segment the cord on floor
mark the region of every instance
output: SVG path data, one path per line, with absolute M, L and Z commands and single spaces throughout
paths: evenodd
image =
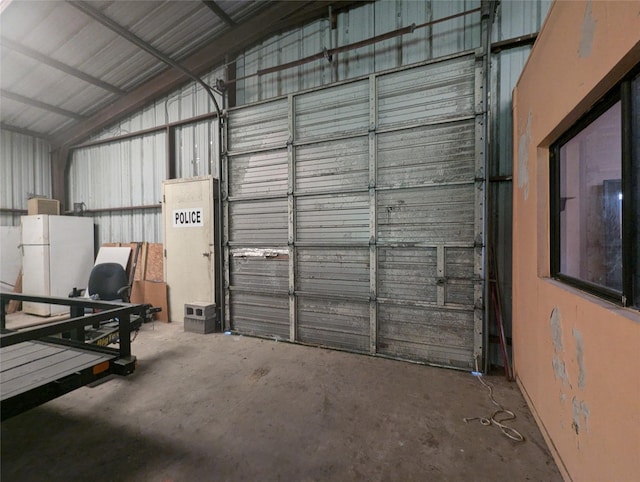
M 508 426 L 504 423 L 510 420 L 515 420 L 516 416 L 512 411 L 508 410 L 495 400 L 493 393 L 493 387 L 485 382 L 481 372 L 475 371 L 471 373 L 488 389 L 491 402 L 498 408 L 488 417 L 478 417 L 462 418 L 467 423 L 474 420 L 479 420 L 482 425 L 487 426 L 494 425 L 498 427 L 504 435 L 515 441 L 521 442 L 525 440 L 524 436 L 520 432 L 513 428 Z

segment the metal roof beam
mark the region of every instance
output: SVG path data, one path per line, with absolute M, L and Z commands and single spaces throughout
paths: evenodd
M 233 20 L 215 1 L 211 0 L 202 0 L 202 3 L 206 5 L 210 10 L 230 27 L 233 27 L 237 24 Z
M 71 111 L 23 96 L 0 88 L 0 96 L 20 103 L 34 107 L 60 115 L 78 120 L 85 120 L 86 117 Z
M 2 45 L 25 56 L 49 66 L 66 74 L 77 78 L 108 91 L 121 96 L 126 94 L 126 91 L 83 72 L 77 69 L 45 55 L 37 51 L 24 46 L 5 37 L 1 37 L 0 42 Z
M 28 129 L 19 127 L 4 123 L 5 122 L 0 122 L 0 130 L 3 130 L 15 133 L 32 137 L 37 138 L 43 139 L 46 141 L 50 142 L 50 137 L 38 132 L 32 131 Z

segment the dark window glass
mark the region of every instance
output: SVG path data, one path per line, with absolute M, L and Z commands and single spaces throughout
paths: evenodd
M 618 291 L 622 291 L 622 217 L 621 104 L 617 102 L 560 148 L 560 273 Z
M 640 307 L 640 84 L 639 65 L 634 73 L 622 81 L 613 89 L 555 143 L 550 149 L 551 263 L 552 276 L 581 289 L 626 306 Z

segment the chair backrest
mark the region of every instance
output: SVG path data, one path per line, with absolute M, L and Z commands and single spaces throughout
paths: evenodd
M 120 299 L 128 303 L 128 278 L 125 269 L 118 263 L 102 263 L 94 266 L 90 274 L 88 285 L 88 291 L 90 296 L 97 295 L 99 299 L 108 301 Z

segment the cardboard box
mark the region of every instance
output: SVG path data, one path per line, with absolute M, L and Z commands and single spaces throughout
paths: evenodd
M 27 207 L 28 215 L 36 215 L 40 214 L 55 215 L 60 215 L 60 205 L 59 201 L 54 199 L 40 198 L 32 198 L 27 200 Z
M 153 314 L 154 320 L 158 321 L 169 322 L 169 317 L 167 287 L 166 283 L 162 282 L 135 280 L 133 283 L 131 297 L 131 303 L 138 304 L 149 304 L 155 307 L 161 307 L 161 312 Z

